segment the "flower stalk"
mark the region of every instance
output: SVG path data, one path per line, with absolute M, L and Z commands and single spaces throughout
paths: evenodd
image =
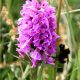
M 62 0 L 59 0 L 58 5 L 57 17 L 57 34 L 59 34 L 59 24 L 61 11 L 62 5 Z
M 59 24 L 61 12 L 62 6 L 62 0 L 60 0 L 58 1 L 58 5 L 57 18 L 57 27 L 56 31 L 59 36 Z M 56 80 L 57 68 L 57 64 L 59 63 L 55 62 L 55 66 L 54 73 L 55 71 L 54 76 L 55 76 L 54 80 Z M 58 47 L 60 39 L 58 39 L 56 44 L 57 46 Z M 58 54 L 59 53 L 56 53 L 56 57 Z

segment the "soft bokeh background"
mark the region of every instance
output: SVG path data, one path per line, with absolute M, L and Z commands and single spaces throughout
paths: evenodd
M 17 21 L 20 16 L 20 12 L 22 5 L 25 1 L 26 0 L 0 0 L 0 80 L 34 80 L 30 78 L 31 74 L 32 73 L 33 73 L 30 68 L 30 67 L 27 62 L 25 58 L 24 60 L 19 59 L 19 56 L 17 52 L 16 51 L 16 46 L 17 40 L 16 42 L 17 32 Z M 65 46 L 70 48 L 71 52 L 69 56 L 69 62 L 64 64 L 64 65 L 59 64 L 57 68 L 57 73 L 56 80 L 80 80 L 80 0 L 63 0 L 61 15 L 59 31 L 60 37 L 61 35 L 61 39 L 60 43 L 65 43 L 63 44 L 67 45 Z M 57 9 L 59 0 L 49 0 L 50 4 L 55 6 L 57 11 Z M 47 73 L 44 73 L 44 75 L 48 76 Z M 63 67 L 63 71 L 61 71 L 62 69 Z

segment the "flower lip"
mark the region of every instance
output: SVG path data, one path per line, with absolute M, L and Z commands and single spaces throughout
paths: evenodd
M 33 58 L 31 59 L 38 60 L 42 60 L 41 54 L 36 50 L 34 50 L 34 51 L 30 53 L 30 56 Z

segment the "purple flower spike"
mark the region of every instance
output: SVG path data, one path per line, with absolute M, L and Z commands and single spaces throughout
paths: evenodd
M 45 58 L 46 56 L 45 63 L 52 64 L 54 63 L 54 61 L 52 57 L 50 57 L 56 53 L 56 39 L 60 37 L 56 34 L 55 30 L 57 26 L 56 22 L 55 7 L 50 6 L 47 1 L 48 0 L 41 0 L 41 2 L 38 2 L 38 0 L 34 0 L 30 1 L 31 0 L 26 0 L 26 2 L 23 6 L 21 12 L 20 10 L 21 17 L 18 21 L 18 31 L 19 37 L 17 39 L 19 43 L 17 44 L 18 48 L 17 51 L 19 52 L 20 56 L 21 57 L 22 57 L 26 54 L 28 54 L 30 57 L 32 61 L 31 61 L 33 65 L 31 66 L 35 67 L 36 67 L 36 66 L 39 61 L 43 61 L 44 60 L 44 56 Z

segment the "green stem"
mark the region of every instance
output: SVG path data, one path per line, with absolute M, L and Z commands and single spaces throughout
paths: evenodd
M 37 80 L 37 70 L 38 68 L 37 67 L 33 69 L 32 72 L 32 80 Z
M 44 80 L 43 72 L 45 65 L 45 61 L 46 57 L 44 55 L 44 59 L 42 63 L 38 68 L 37 79 L 38 80 Z
M 59 24 L 61 11 L 62 5 L 62 0 L 59 0 L 58 6 L 57 17 L 57 32 L 59 35 Z
M 48 75 L 48 79 L 46 80 L 56 80 L 56 75 L 55 70 L 56 72 L 55 68 L 57 68 L 53 65 L 51 65 L 47 64 L 46 68 L 46 72 Z
M 57 33 L 59 36 L 59 25 L 61 12 L 62 4 L 62 0 L 59 0 L 58 5 L 57 18 Z M 54 72 L 54 76 L 55 76 L 54 80 L 56 80 L 57 68 L 58 62 L 56 62 L 55 65 Z M 56 44 L 57 46 L 58 49 L 59 41 L 58 39 Z M 58 54 L 59 53 L 56 53 L 56 57 Z M 57 52 L 58 52 L 58 51 L 57 50 Z

